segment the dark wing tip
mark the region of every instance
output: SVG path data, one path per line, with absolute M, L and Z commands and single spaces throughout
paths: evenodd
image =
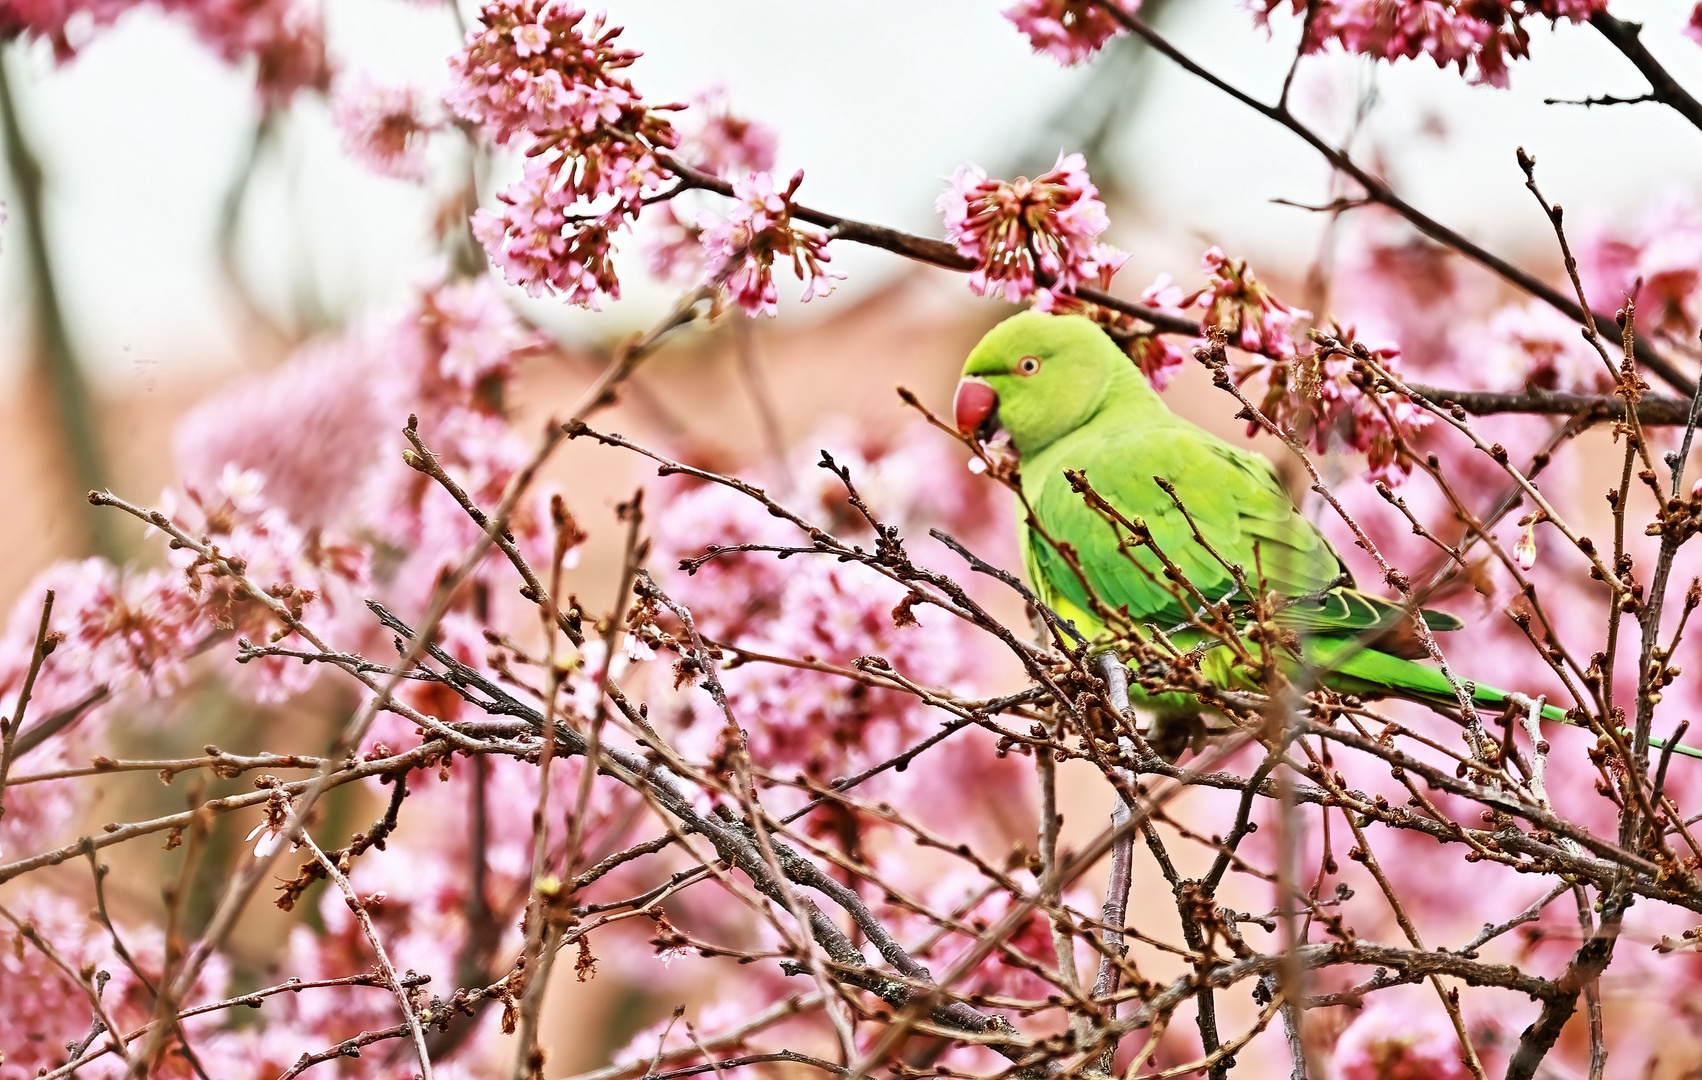
M 1464 625 L 1462 620 L 1451 614 L 1431 609 L 1425 609 L 1421 613 L 1428 628 L 1433 631 L 1444 632 L 1462 629 Z

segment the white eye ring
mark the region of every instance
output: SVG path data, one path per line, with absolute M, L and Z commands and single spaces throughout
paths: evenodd
M 1023 356 L 1017 366 L 1018 373 L 1024 376 L 1030 376 L 1038 372 L 1041 366 L 1041 360 L 1034 356 Z

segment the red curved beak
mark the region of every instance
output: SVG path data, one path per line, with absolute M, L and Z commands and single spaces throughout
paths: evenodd
M 954 398 L 954 411 L 956 425 L 960 433 L 966 436 L 973 436 L 998 405 L 998 396 L 991 386 L 981 381 L 966 379 L 958 384 Z

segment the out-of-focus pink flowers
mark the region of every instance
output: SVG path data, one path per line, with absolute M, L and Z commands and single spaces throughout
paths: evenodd
M 1316 51 L 1333 38 L 1349 51 L 1389 60 L 1427 55 L 1440 67 L 1453 65 L 1473 82 L 1505 87 L 1508 82 L 1508 62 L 1528 56 L 1529 34 L 1523 20 L 1538 16 L 1553 20 L 1582 21 L 1607 6 L 1606 0 L 1485 0 L 1467 3 L 1452 0 L 1323 0 L 1314 11 L 1306 49 Z M 1261 23 L 1285 4 L 1285 0 L 1253 0 L 1252 5 Z M 1286 4 L 1298 17 L 1307 14 L 1307 0 L 1286 0 Z
M 1344 218 L 1331 287 L 1331 314 L 1340 321 L 1353 323 L 1367 337 L 1389 338 L 1399 344 L 1404 361 L 1430 376 L 1456 359 L 1455 339 L 1461 327 L 1481 317 L 1474 304 L 1479 297 L 1493 294 L 1492 287 L 1480 287 L 1468 276 L 1479 271 L 1461 266 L 1452 252 L 1415 232 L 1405 221 L 1380 208 L 1365 207 Z
M 1073 65 L 1093 55 L 1111 38 L 1125 32 L 1124 27 L 1106 9 L 1111 2 L 1132 15 L 1140 7 L 1139 0 L 1031 0 L 1019 0 L 1002 14 L 1028 37 L 1034 50 L 1051 56 L 1061 64 Z
M 175 439 L 180 472 L 190 496 L 164 506 L 198 534 L 207 533 L 225 553 L 241 556 L 260 585 L 293 584 L 316 629 L 329 630 L 348 648 L 372 623 L 354 592 L 366 581 L 367 550 L 338 537 L 359 536 L 383 544 L 390 559 L 380 592 L 385 601 L 405 608 L 431 591 L 443 564 L 454 564 L 480 531 L 448 494 L 407 466 L 400 457 L 401 429 L 411 412 L 443 465 L 481 505 L 492 507 L 528 454 L 528 442 L 505 421 L 505 407 L 520 358 L 540 347 L 543 339 L 519 321 L 488 277 L 472 281 L 427 281 L 404 311 L 358 325 L 337 339 L 310 344 L 272 373 L 234 385 L 184 418 Z M 548 551 L 547 488 L 521 504 L 510 526 L 528 552 Z M 231 583 L 208 579 L 204 563 L 195 569 L 205 602 L 223 609 Z M 255 641 L 263 643 L 270 630 L 243 624 L 241 616 L 257 603 L 249 599 L 228 616 Z M 314 668 L 280 664 L 296 680 L 313 677 Z
M 473 231 L 509 280 L 536 295 L 557 292 L 576 304 L 595 306 L 600 295 L 619 296 L 619 281 L 609 260 L 611 236 L 640 214 L 645 196 L 659 188 L 668 175 L 655 155 L 678 145 L 678 134 L 661 112 L 647 105 L 622 73 L 640 54 L 614 45 L 621 30 L 571 4 L 527 0 L 493 0 L 481 9 L 481 25 L 469 32 L 464 49 L 450 59 L 453 85 L 446 99 L 459 116 L 478 125 L 496 144 L 514 144 L 528 156 L 523 178 L 498 196 L 503 209 L 476 214 Z
M 1580 324 L 1538 300 L 1508 305 L 1492 316 L 1486 331 L 1491 358 L 1502 384 L 1512 390 L 1534 385 L 1546 390 L 1589 392 L 1608 388 L 1613 380 L 1599 354 L 1582 339 Z
M 809 658 L 847 668 L 866 655 L 878 654 L 907 677 L 926 685 L 959 685 L 974 670 L 960 631 L 945 616 L 922 610 L 911 625 L 895 626 L 894 612 L 905 590 L 863 568 L 805 556 L 782 564 L 770 556 L 731 556 L 711 561 L 694 576 L 676 582 L 675 593 L 696 611 L 706 634 L 764 655 Z M 830 779 L 898 752 L 924 728 L 927 710 L 909 695 L 868 688 L 837 675 L 787 666 L 751 663 L 721 674 L 734 714 L 747 732 L 752 759 L 764 766 Z M 766 514 L 750 514 L 741 495 L 716 486 L 690 492 L 666 510 L 658 522 L 658 535 L 691 537 L 694 555 L 703 536 L 763 536 L 784 530 L 747 531 Z M 706 758 L 714 752 L 719 721 L 705 696 L 697 718 L 680 741 Z M 707 533 L 679 532 L 669 526 L 721 517 L 722 529 Z
M 0 937 L 7 947 L 0 949 L 0 980 L 6 987 L 7 1007 L 0 1011 L 0 1044 L 7 1048 L 0 1070 L 2 1080 L 26 1080 L 61 1063 L 64 1043 L 79 1041 L 88 1029 L 93 1014 L 86 995 L 40 951 L 26 942 L 9 923 L 0 923 Z M 8 897 L 7 907 L 35 924 L 40 933 L 76 965 L 87 963 L 110 973 L 119 982 L 108 989 L 115 1001 L 133 978 L 113 954 L 104 933 L 85 915 L 85 907 L 66 897 L 44 892 L 32 892 L 19 899 Z
M 1011 893 L 974 874 L 960 873 L 932 879 L 922 887 L 929 908 L 956 920 L 963 928 L 940 936 L 940 940 L 920 956 L 939 970 L 949 966 L 973 947 L 975 936 L 997 923 L 1016 905 Z M 1004 950 L 995 950 L 964 978 L 976 992 L 1039 1000 L 1057 992 L 1058 987 L 1014 962 Z M 1036 909 L 1003 943 L 1015 955 L 1050 970 L 1057 964 L 1049 917 Z M 1072 890 L 1063 901 L 1079 911 L 1096 913 L 1097 904 L 1082 890 Z M 896 915 L 899 925 L 923 923 L 912 932 L 916 938 L 935 937 L 933 921 Z M 1091 971 L 1091 952 L 1079 938 L 1075 941 L 1077 967 Z M 915 874 L 915 868 L 890 867 L 894 876 Z
M 684 284 L 701 280 L 704 274 L 705 254 L 703 243 L 703 229 L 694 223 L 683 221 L 671 203 L 664 203 L 649 209 L 644 219 L 645 240 L 644 253 L 647 272 L 660 280 Z
M 1683 33 L 1698 44 L 1702 44 L 1702 4 L 1698 4 L 1692 11 L 1683 28 Z
M 160 0 L 158 8 L 185 19 L 207 46 L 229 64 L 254 61 L 257 90 L 268 105 L 282 104 L 300 89 L 324 89 L 329 81 L 321 13 L 318 5 L 302 0 Z M 22 33 L 50 41 L 60 61 L 71 59 L 87 39 L 91 28 L 109 25 L 127 12 L 144 5 L 137 0 L 7 0 L 0 4 L 0 42 Z
M 340 131 L 345 151 L 381 175 L 403 180 L 422 181 L 426 174 L 424 155 L 425 141 L 436 124 L 423 111 L 420 95 L 411 87 L 381 85 L 364 73 L 337 80 L 333 87 L 332 120 Z
M 750 315 L 776 313 L 777 292 L 773 281 L 773 265 L 777 257 L 789 257 L 797 277 L 805 284 L 801 299 L 805 301 L 831 293 L 834 280 L 845 276 L 826 269 L 828 238 L 823 234 L 797 227 L 792 220 L 792 199 L 804 175 L 801 170 L 795 173 L 784 193 L 776 189 L 773 177 L 767 172 L 751 173 L 733 183 L 735 206 L 724 220 L 706 212 L 698 220 L 706 259 L 705 274 L 712 278 L 725 274 L 728 291 L 740 308 Z
M 45 592 L 50 589 L 56 593 L 50 629 L 64 636 L 44 663 L 35 691 L 31 712 L 38 717 L 74 704 L 99 687 L 148 697 L 171 691 L 182 682 L 186 657 L 212 627 L 202 624 L 200 613 L 176 575 L 155 570 L 125 574 L 102 559 L 58 563 L 39 575 L 14 606 L 0 655 L 0 699 L 15 700 L 29 665 Z
M 1120 262 L 1120 254 L 1098 240 L 1109 221 L 1081 154 L 1060 154 L 1053 169 L 1034 179 L 1020 178 L 1012 182 L 990 180 L 978 165 L 961 166 L 936 204 L 944 219 L 946 237 L 962 255 L 977 261 L 969 285 L 979 295 L 1002 295 L 1008 302 L 1021 302 L 1041 290 L 1043 307 L 1053 293 L 1066 292 L 1099 276 L 1103 266 Z
M 961 623 L 930 607 L 896 612 L 905 590 L 860 566 L 802 555 L 781 561 L 771 555 L 739 552 L 713 558 L 691 575 L 675 572 L 666 579 L 670 592 L 689 606 L 706 636 L 771 656 L 808 657 L 843 667 L 876 653 L 907 677 L 926 685 L 966 685 L 982 668 L 977 639 Z M 757 764 L 831 778 L 896 752 L 927 723 L 928 711 L 913 696 L 873 689 L 828 673 L 754 662 L 722 674 L 738 722 L 749 732 L 750 753 Z M 827 434 L 810 445 L 829 444 L 836 460 L 851 470 L 860 494 L 880 520 L 912 533 L 936 523 L 982 548 L 981 530 L 1000 518 L 989 501 L 994 486 L 971 481 L 944 441 L 923 428 L 884 446 Z M 771 516 L 755 501 L 721 486 L 701 486 L 676 494 L 656 514 L 662 560 L 699 556 L 707 545 L 797 544 L 803 534 Z M 812 464 L 813 454 L 798 467 L 799 483 L 788 504 L 848 535 L 862 535 L 839 480 Z M 682 741 L 697 753 L 711 753 L 720 723 L 704 696 Z
M 216 549 L 220 557 L 299 620 L 312 604 L 315 625 L 324 633 L 337 615 L 365 617 L 358 600 L 370 581 L 371 548 L 324 530 L 303 530 L 264 498 L 261 475 L 227 467 L 217 489 L 206 491 L 187 486 L 183 498 L 168 489 L 158 508 L 189 534 L 202 538 Z M 281 625 L 282 620 L 239 579 L 226 573 L 218 564 L 185 547 L 172 552 L 172 559 L 208 630 L 228 629 L 256 643 L 289 642 L 291 647 L 311 649 L 311 645 Z M 307 687 L 320 673 L 317 666 L 271 657 L 247 663 L 243 677 L 256 701 L 277 701 Z
M 1330 1070 L 1331 1080 L 1462 1080 L 1469 1075 L 1463 1063 L 1457 1035 L 1438 1005 L 1430 1008 L 1402 1008 L 1378 998 L 1363 1011 L 1337 1041 Z
M 1702 322 L 1702 212 L 1689 197 L 1674 193 L 1655 199 L 1628 229 L 1593 228 L 1580 246 L 1579 271 L 1587 295 L 1597 310 L 1614 310 L 1637 286 L 1638 329 L 1652 330 L 1692 343 Z
M 174 460 L 181 480 L 202 490 L 214 490 L 228 467 L 262 476 L 267 498 L 297 523 L 308 528 L 336 525 L 345 520 L 359 491 L 349 478 L 363 475 L 376 458 L 382 432 L 399 424 L 406 414 L 388 415 L 379 385 L 396 374 L 377 370 L 380 362 L 358 329 L 340 338 L 305 345 L 277 370 L 243 379 L 206 398 L 179 421 L 173 435 Z M 312 447 L 312 454 L 301 453 L 302 446 Z
M 1229 344 L 1244 351 L 1276 358 L 1293 356 L 1296 350 L 1292 332 L 1295 323 L 1310 317 L 1310 312 L 1288 306 L 1256 279 L 1246 262 L 1229 258 L 1222 250 L 1214 246 L 1202 256 L 1202 267 L 1210 276 L 1207 286 L 1198 296 L 1198 302 L 1205 310 L 1203 324 L 1222 328 L 1228 335 Z
M 167 10 L 179 9 L 186 14 L 202 39 L 228 63 L 239 64 L 252 58 L 256 65 L 256 82 L 263 98 L 274 105 L 287 101 L 297 90 L 322 90 L 330 83 L 321 10 L 301 0 L 180 0 L 166 5 Z
M 693 100 L 690 115 L 698 121 L 684 133 L 678 149 L 683 159 L 701 169 L 722 178 L 771 171 L 774 167 L 778 141 L 777 133 L 768 125 L 736 115 L 732 112 L 724 91 L 717 88 L 703 92 Z
M 65 1062 L 65 1045 L 83 1043 L 93 1018 L 87 994 L 9 923 L 0 920 L 0 986 L 5 986 L 6 1006 L 0 1010 L 0 1045 L 6 1048 L 0 1063 L 0 1080 L 29 1080 Z M 102 1003 L 122 1030 L 130 1031 L 146 1023 L 153 1015 L 153 996 L 115 952 L 110 934 L 88 915 L 88 905 L 61 894 L 37 888 L 8 894 L 5 904 L 14 915 L 29 922 L 72 966 L 92 979 L 105 972 Z M 119 925 L 120 936 L 140 967 L 156 979 L 163 965 L 163 934 Z M 184 1019 L 184 1024 L 196 1049 L 222 1065 L 224 1042 L 217 1015 Z M 187 1001 L 196 1003 L 221 997 L 229 976 L 229 965 L 217 954 L 204 968 Z M 170 1080 L 193 1075 L 171 1041 L 157 1074 Z M 83 1071 L 91 1075 L 111 1076 L 120 1059 L 111 1056 Z

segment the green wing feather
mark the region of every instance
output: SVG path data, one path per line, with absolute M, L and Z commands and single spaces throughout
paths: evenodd
M 1089 424 L 1054 444 L 1024 466 L 1024 488 L 1038 518 L 1053 539 L 1070 543 L 1078 554 L 1083 573 L 1099 599 L 1114 608 L 1125 608 L 1137 624 L 1154 624 L 1166 629 L 1185 621 L 1198 604 L 1177 599 L 1165 578 L 1163 558 L 1146 546 L 1128 547 L 1128 534 L 1089 507 L 1063 476 L 1064 463 L 1083 471 L 1092 487 L 1126 516 L 1143 520 L 1156 546 L 1207 600 L 1246 603 L 1225 563 L 1238 565 L 1251 586 L 1298 599 L 1284 610 L 1281 620 L 1307 633 L 1360 632 L 1400 617 L 1398 606 L 1357 591 L 1342 561 L 1316 527 L 1299 512 L 1264 458 L 1232 446 L 1166 412 L 1143 424 Z M 1073 609 L 1088 610 L 1088 595 L 1080 578 L 1046 539 L 1030 531 L 1025 546 L 1032 579 Z M 1175 500 L 1153 478 L 1162 477 L 1174 487 Z M 1194 539 L 1194 527 L 1211 543 L 1210 551 Z

